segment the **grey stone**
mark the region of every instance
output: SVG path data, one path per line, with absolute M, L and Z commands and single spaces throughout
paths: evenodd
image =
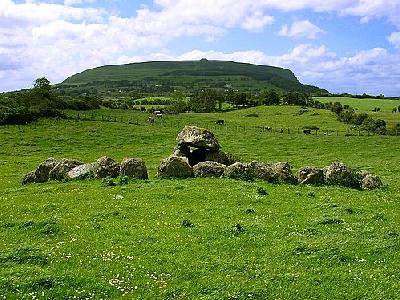
M 297 180 L 293 174 L 291 170 L 291 165 L 287 162 L 280 162 L 273 164 L 272 167 L 276 181 L 278 182 L 285 183 L 290 183 L 294 184 L 297 183 Z
M 94 170 L 95 176 L 96 178 L 100 178 L 113 177 L 114 178 L 119 176 L 120 169 L 120 165 L 114 160 L 113 159 L 106 156 L 103 156 L 96 161 L 94 165 Z
M 49 175 L 49 179 L 54 180 L 63 180 L 67 178 L 67 173 L 76 167 L 83 164 L 83 163 L 77 160 L 71 159 L 63 159 L 59 161 L 58 162 L 50 172 Z
M 206 129 L 193 126 L 185 126 L 183 130 L 179 133 L 176 140 L 178 145 L 186 145 L 192 147 L 208 149 L 217 151 L 220 147 L 220 146 L 217 140 L 212 132 Z
M 43 183 L 48 181 L 49 179 L 49 175 L 51 170 L 56 166 L 59 161 L 53 158 L 48 158 L 48 159 L 40 164 L 34 172 L 35 172 L 35 183 Z
M 248 172 L 250 173 L 252 177 L 263 180 L 269 182 L 274 182 L 278 179 L 273 168 L 272 164 L 263 163 L 263 162 L 252 161 L 251 163 L 247 165 Z
M 79 165 L 70 170 L 67 174 L 66 177 L 70 179 L 78 179 L 93 178 L 94 176 L 94 164 L 92 163 L 88 163 L 90 164 L 85 164 Z
M 250 180 L 254 178 L 252 172 L 249 172 L 249 165 L 245 163 L 237 162 L 225 168 L 224 176 L 229 178 L 236 179 Z
M 325 182 L 324 172 L 323 169 L 321 169 L 313 167 L 303 167 L 299 169 L 298 180 L 299 183 L 302 184 L 319 185 L 323 185 Z
M 204 161 L 206 162 L 201 162 L 197 164 L 193 167 L 194 176 L 197 177 L 221 177 L 224 173 L 226 166 L 223 164 L 217 162 L 211 161 Z
M 25 175 L 24 176 L 20 181 L 21 184 L 24 185 L 32 183 L 34 183 L 36 178 L 35 175 L 35 171 L 31 171 L 33 172 L 30 172 Z
M 212 161 L 220 163 L 226 165 L 230 165 L 236 162 L 237 161 L 234 161 L 224 152 L 220 150 L 218 151 L 207 151 L 205 157 L 205 161 Z
M 343 163 L 338 161 L 333 163 L 324 169 L 325 180 L 326 184 L 331 185 L 336 185 L 355 188 L 360 188 L 360 184 L 359 175 L 354 171 Z
M 371 174 L 367 172 L 363 174 L 360 174 L 362 177 L 360 181 L 361 188 L 364 190 L 372 190 L 380 188 L 383 184 L 381 179 L 377 176 Z
M 127 176 L 134 178 L 141 179 L 148 179 L 148 174 L 147 169 L 145 163 L 142 159 L 134 158 L 125 158 L 122 162 L 120 168 L 120 175 Z
M 157 176 L 161 178 L 174 178 L 172 177 L 180 178 L 184 178 L 193 177 L 193 169 L 190 165 L 188 159 L 185 157 L 170 156 L 162 161 L 158 169 L 158 171 Z

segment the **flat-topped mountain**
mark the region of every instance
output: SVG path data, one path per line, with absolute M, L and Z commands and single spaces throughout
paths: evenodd
M 63 89 L 86 88 L 101 90 L 111 89 L 136 90 L 151 92 L 158 91 L 165 92 L 180 88 L 191 90 L 198 88 L 229 88 L 246 90 L 269 89 L 274 89 L 288 91 L 300 91 L 314 93 L 326 91 L 316 87 L 300 83 L 291 70 L 277 67 L 227 61 L 220 61 L 203 59 L 199 61 L 165 61 L 134 63 L 122 65 L 108 65 L 86 70 L 70 77 L 57 86 Z

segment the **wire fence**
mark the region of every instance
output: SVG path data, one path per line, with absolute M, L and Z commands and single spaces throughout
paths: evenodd
M 333 129 L 305 128 L 276 127 L 251 125 L 246 125 L 230 122 L 218 122 L 217 120 L 213 122 L 207 121 L 192 121 L 172 119 L 163 117 L 157 117 L 155 116 L 147 119 L 142 116 L 119 116 L 102 114 L 100 115 L 92 113 L 80 113 L 70 115 L 68 119 L 76 122 L 85 121 L 121 123 L 138 126 L 143 126 L 166 127 L 180 129 L 187 125 L 190 125 L 207 128 L 215 131 L 258 132 L 268 134 L 293 135 L 304 135 L 317 136 L 321 135 L 326 136 L 373 136 L 378 134 L 368 131 L 359 129 L 353 126 L 346 130 Z M 396 132 L 392 135 L 400 136 L 400 132 Z

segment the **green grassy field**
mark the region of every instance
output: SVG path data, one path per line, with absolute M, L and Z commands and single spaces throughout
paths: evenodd
M 388 122 L 389 126 L 400 122 L 400 113 L 393 113 L 392 110 L 396 107 L 398 108 L 400 105 L 400 100 L 378 99 L 369 99 L 371 98 L 362 99 L 346 97 L 315 97 L 315 99 L 324 102 L 338 102 L 349 105 L 355 109 L 359 113 L 367 113 L 376 119 L 380 118 Z M 372 112 L 373 108 L 380 108 L 380 112 Z
M 117 122 L 59 120 L 44 120 L 25 126 L 0 127 L 0 246 L 0 299 L 397 299 L 400 286 L 400 241 L 399 206 L 400 138 L 391 136 L 373 136 L 315 135 L 267 133 L 256 127 L 296 128 L 306 124 L 328 129 L 346 131 L 348 126 L 337 121 L 332 113 L 324 110 L 315 110 L 299 115 L 299 107 L 262 107 L 220 114 L 186 114 L 164 117 L 152 126 L 146 123 L 147 113 L 104 110 L 85 113 L 115 118 Z M 382 177 L 385 188 L 371 192 L 337 187 L 315 187 L 271 184 L 260 181 L 249 182 L 223 179 L 160 180 L 154 177 L 160 160 L 172 153 L 176 135 L 186 123 L 209 127 L 216 135 L 225 151 L 235 154 L 245 161 L 289 161 L 295 169 L 307 165 L 324 166 L 338 159 L 354 167 L 366 169 Z M 105 186 L 98 180 L 61 183 L 57 182 L 20 186 L 18 179 L 48 157 L 81 159 L 87 163 L 105 155 L 121 160 L 125 157 L 142 157 L 149 168 L 150 179 L 112 187 Z M 213 122 L 217 119 L 224 119 L 227 125 L 217 127 Z M 268 196 L 257 194 L 258 187 L 266 189 Z M 189 220 L 193 227 L 182 226 L 183 220 Z M 247 117 L 256 113 L 260 117 Z

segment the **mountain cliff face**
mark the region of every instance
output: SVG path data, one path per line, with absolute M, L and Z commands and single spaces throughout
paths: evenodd
M 86 88 L 105 89 L 109 88 L 120 89 L 131 88 L 167 91 L 181 88 L 190 90 L 198 88 L 228 88 L 250 90 L 265 89 L 267 88 L 288 91 L 301 91 L 315 93 L 323 91 L 317 87 L 305 85 L 300 83 L 291 70 L 271 66 L 257 65 L 227 61 L 211 61 L 203 59 L 199 61 L 169 61 L 134 63 L 123 65 L 116 65 L 104 66 L 87 70 L 69 77 L 58 86 L 62 88 Z

